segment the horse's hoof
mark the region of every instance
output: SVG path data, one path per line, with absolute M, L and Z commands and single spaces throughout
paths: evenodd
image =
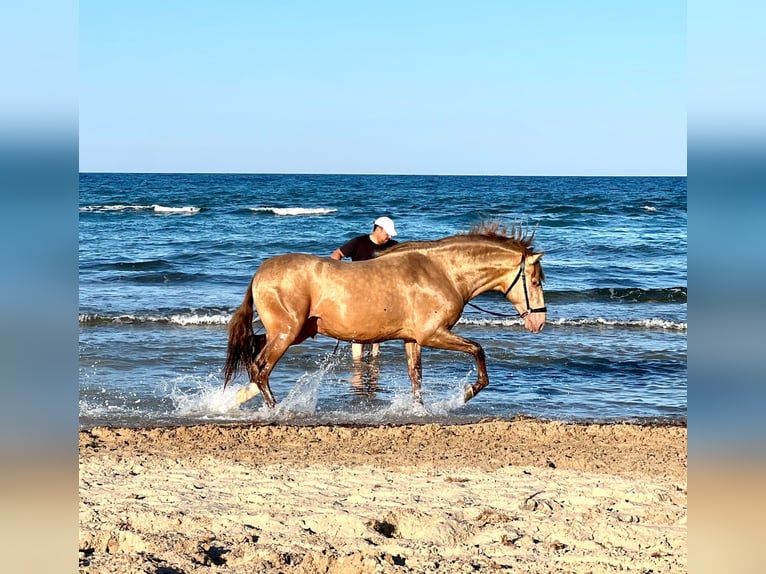
M 464 402 L 467 402 L 475 396 L 475 394 L 472 386 L 470 385 L 469 385 L 464 388 Z

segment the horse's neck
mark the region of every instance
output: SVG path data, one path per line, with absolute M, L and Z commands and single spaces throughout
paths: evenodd
M 464 296 L 468 300 L 498 286 L 499 280 L 511 270 L 517 269 L 522 254 L 504 248 L 477 243 L 460 246 L 459 249 L 440 251 L 436 257 L 451 277 L 457 288 Z

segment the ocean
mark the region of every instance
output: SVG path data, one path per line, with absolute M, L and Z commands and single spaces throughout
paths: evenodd
M 564 421 L 684 422 L 687 415 L 687 186 L 686 177 L 550 177 L 227 174 L 84 174 L 79 175 L 79 426 L 151 426 L 214 423 L 347 424 L 454 423 L 523 416 Z M 435 239 L 463 232 L 484 219 L 535 229 L 535 250 L 543 252 L 548 323 L 540 335 L 527 332 L 518 316 L 500 317 L 469 306 L 453 330 L 480 343 L 486 351 L 490 385 L 468 403 L 462 404 L 462 388 L 477 377 L 473 358 L 458 352 L 423 349 L 423 405 L 413 402 L 402 341 L 384 342 L 378 360 L 361 368 L 352 361 L 349 344 L 321 336 L 290 348 L 270 376 L 278 406 L 266 409 L 260 396 L 240 407 L 233 400 L 237 389 L 248 381 L 242 375 L 224 390 L 222 372 L 227 342 L 227 324 L 261 261 L 281 253 L 300 252 L 326 256 L 352 237 L 372 231 L 372 220 L 383 214 L 395 219 L 400 241 Z M 505 315 L 515 312 L 499 293 L 488 293 L 472 301 L 484 309 Z

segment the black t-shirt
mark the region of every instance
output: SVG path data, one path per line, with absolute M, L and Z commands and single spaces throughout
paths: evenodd
M 344 257 L 349 257 L 354 261 L 360 261 L 370 259 L 376 256 L 381 252 L 397 244 L 396 240 L 390 239 L 385 244 L 377 245 L 371 240 L 369 235 L 362 235 L 352 239 L 339 248 Z

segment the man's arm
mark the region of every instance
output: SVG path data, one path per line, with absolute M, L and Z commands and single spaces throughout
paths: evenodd
M 343 259 L 344 255 L 339 247 L 330 255 L 330 259 L 331 258 L 335 260 L 339 260 Z
M 330 256 L 333 259 L 337 260 L 341 260 L 346 257 L 351 257 L 353 260 L 353 255 L 356 250 L 356 246 L 359 240 L 359 237 L 355 237 L 335 250 Z

